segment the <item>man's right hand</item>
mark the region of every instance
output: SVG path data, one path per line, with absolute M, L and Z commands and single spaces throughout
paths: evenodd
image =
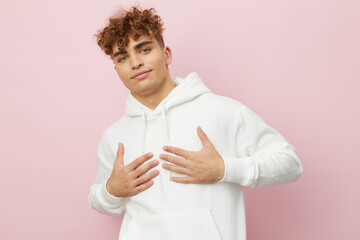
M 158 169 L 148 173 L 145 173 L 152 168 L 158 165 L 159 161 L 155 160 L 143 165 L 142 164 L 153 156 L 153 154 L 149 153 L 142 155 L 129 164 L 125 166 L 124 165 L 123 157 L 124 153 L 124 147 L 122 143 L 119 143 L 118 147 L 117 156 L 115 160 L 112 172 L 106 184 L 106 188 L 108 192 L 112 195 L 116 197 L 129 197 L 134 195 L 147 189 L 152 186 L 153 182 L 152 178 L 156 177 L 159 173 Z

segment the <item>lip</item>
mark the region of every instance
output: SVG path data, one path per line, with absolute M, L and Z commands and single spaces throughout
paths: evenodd
M 146 71 L 142 71 L 140 72 L 135 74 L 132 78 L 133 79 L 142 79 L 146 77 L 151 70 L 144 70 Z

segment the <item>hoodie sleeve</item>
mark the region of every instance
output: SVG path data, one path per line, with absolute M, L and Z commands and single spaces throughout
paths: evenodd
M 230 157 L 222 156 L 225 164 L 225 172 L 223 178 L 217 182 L 231 182 L 238 183 L 243 186 L 248 186 L 253 188 L 257 187 L 277 185 L 296 181 L 303 171 L 303 167 L 297 155 L 296 149 L 292 145 L 288 143 L 280 133 L 266 124 L 262 119 L 246 106 L 241 103 L 239 122 L 238 120 L 235 138 L 237 157 Z
M 106 183 L 112 172 L 113 164 L 115 160 L 115 157 L 108 144 L 106 140 L 106 131 L 105 131 L 100 141 L 97 151 L 97 172 L 96 177 L 90 185 L 89 189 L 89 193 L 88 200 L 90 207 L 99 212 L 108 215 L 117 217 L 121 215 L 125 209 L 125 198 L 121 197 L 116 197 L 112 195 L 107 191 L 106 187 Z

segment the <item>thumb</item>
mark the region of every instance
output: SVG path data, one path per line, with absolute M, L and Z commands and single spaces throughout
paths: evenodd
M 200 139 L 202 143 L 203 147 L 207 147 L 212 145 L 210 141 L 205 133 L 199 125 L 197 128 L 197 132 Z
M 117 157 L 116 155 L 115 164 L 117 164 L 123 166 L 124 164 L 123 160 L 124 150 L 124 145 L 121 143 L 119 143 L 118 146 Z

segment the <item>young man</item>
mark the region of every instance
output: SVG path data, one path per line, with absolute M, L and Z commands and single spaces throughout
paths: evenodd
M 196 240 L 246 240 L 246 233 L 244 197 L 243 187 L 260 187 L 288 183 L 297 180 L 303 169 L 294 147 L 245 105 L 228 97 L 216 95 L 207 87 L 196 72 L 189 73 L 185 78 L 171 78 L 168 66 L 172 60 L 171 48 L 165 46 L 161 35 L 163 30 L 160 17 L 153 14 L 153 8 L 142 11 L 133 6 L 133 11 L 124 12 L 120 15 L 109 20 L 109 25 L 96 35 L 101 48 L 113 60 L 115 69 L 126 88 L 130 90 L 126 102 L 125 114 L 105 130 L 100 141 L 97 158 L 97 174 L 89 189 L 89 203 L 92 208 L 104 214 L 118 216 L 125 212 L 119 236 L 120 240 Z

